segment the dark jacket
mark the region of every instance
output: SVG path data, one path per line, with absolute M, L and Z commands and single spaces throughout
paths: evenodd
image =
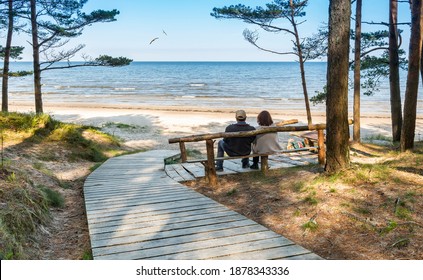
M 247 155 L 251 153 L 251 144 L 255 139 L 255 135 L 250 137 L 223 138 L 223 140 L 227 145 L 225 150 L 228 154 L 230 156 Z M 225 128 L 225 132 L 229 132 L 250 131 L 255 130 L 254 126 L 251 126 L 244 121 L 239 121 L 235 124 L 232 124 Z

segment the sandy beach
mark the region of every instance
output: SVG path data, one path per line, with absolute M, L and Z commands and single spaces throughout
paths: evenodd
M 44 103 L 44 112 L 61 121 L 100 127 L 104 131 L 121 138 L 126 146 L 135 149 L 178 149 L 177 145 L 168 144 L 168 138 L 197 134 L 223 131 L 227 125 L 234 122 L 234 110 L 243 109 L 247 112 L 247 121 L 253 126 L 257 125 L 256 116 L 262 110 L 255 107 L 224 108 L 181 106 L 135 106 L 83 103 Z M 391 121 L 388 114 L 367 110 L 362 114 L 361 125 L 362 140 L 381 135 L 389 137 L 391 133 Z M 303 109 L 298 109 L 294 106 L 285 106 L 294 109 L 269 110 L 275 122 L 283 120 L 298 119 L 299 124 L 306 124 L 306 116 Z M 325 123 L 325 118 L 324 106 L 314 106 L 312 109 L 313 123 Z M 10 111 L 29 112 L 35 111 L 32 103 L 15 103 L 10 104 Z M 416 127 L 416 140 L 423 140 L 423 116 L 418 116 Z M 279 133 L 280 140 L 283 145 L 293 136 L 286 133 Z M 192 143 L 190 148 L 204 150 L 202 143 Z

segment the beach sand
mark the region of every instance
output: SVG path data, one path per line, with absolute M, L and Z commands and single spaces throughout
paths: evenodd
M 223 132 L 227 125 L 234 122 L 234 110 L 243 109 L 247 112 L 247 122 L 256 127 L 256 116 L 262 109 L 245 107 L 239 108 L 223 108 L 183 106 L 132 106 L 84 103 L 44 103 L 44 112 L 61 121 L 99 127 L 104 131 L 121 138 L 127 147 L 135 149 L 180 149 L 177 144 L 168 144 L 168 138 L 215 132 Z M 391 137 L 391 120 L 388 114 L 375 111 L 367 110 L 361 117 L 361 138 L 365 141 L 373 136 L 381 135 Z M 286 106 L 293 109 L 269 110 L 275 122 L 283 120 L 298 119 L 299 124 L 307 124 L 305 111 Z M 324 106 L 312 107 L 313 123 L 325 123 L 325 117 Z M 27 103 L 12 103 L 9 111 L 28 112 L 34 112 L 34 104 Z M 416 141 L 423 140 L 423 116 L 418 116 L 416 127 Z M 288 133 L 278 133 L 280 140 L 283 145 L 293 136 Z M 188 148 L 204 150 L 204 143 L 191 143 Z

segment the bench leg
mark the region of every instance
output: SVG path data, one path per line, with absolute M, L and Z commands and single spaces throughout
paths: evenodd
M 318 161 L 321 166 L 325 165 L 326 161 L 326 151 L 325 147 L 324 134 L 323 130 L 318 130 Z
M 206 140 L 207 156 L 207 161 L 205 164 L 205 171 L 208 181 L 208 182 L 212 187 L 216 187 L 218 182 L 217 181 L 217 176 L 215 166 L 214 148 L 213 146 L 214 142 L 211 140 Z
M 261 172 L 264 174 L 266 174 L 269 168 L 268 163 L 268 156 L 261 156 Z

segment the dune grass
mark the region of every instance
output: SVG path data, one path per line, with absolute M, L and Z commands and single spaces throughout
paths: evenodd
M 26 259 L 29 255 L 26 249 L 28 243 L 34 242 L 32 236 L 42 227 L 47 225 L 51 219 L 50 208 L 63 208 L 66 202 L 64 197 L 59 190 L 63 190 L 71 187 L 70 183 L 58 179 L 48 167 L 58 161 L 71 162 L 86 161 L 96 163 L 101 163 L 110 157 L 124 152 L 117 138 L 106 134 L 93 127 L 65 123 L 55 120 L 48 115 L 12 113 L 0 113 L 0 133 L 2 137 L 1 146 L 0 187 L 0 259 Z M 37 183 L 33 176 L 34 172 L 54 182 L 53 187 Z M 21 151 L 20 157 L 29 162 L 29 165 L 23 165 L 16 155 L 16 151 Z

